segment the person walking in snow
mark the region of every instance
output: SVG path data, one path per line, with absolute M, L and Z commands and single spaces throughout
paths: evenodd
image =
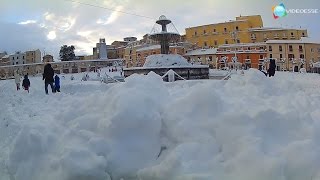
M 22 85 L 24 88 L 24 90 L 28 91 L 29 94 L 30 80 L 28 79 L 28 75 L 25 75 L 24 78 Z
M 52 92 L 52 93 L 56 92 L 53 90 L 55 90 L 53 84 L 54 80 L 53 75 L 54 77 L 54 71 L 52 67 L 51 68 L 51 63 L 50 65 L 49 63 L 45 65 L 44 70 L 43 76 L 43 80 L 45 80 L 45 93 L 48 94 L 48 85 L 50 85 Z
M 21 78 L 17 70 L 14 75 L 16 87 L 17 91 L 20 90 L 20 86 Z
M 55 90 L 56 92 L 60 92 L 60 79 L 58 75 L 56 75 L 54 80 L 55 84 Z
M 269 77 L 271 77 L 275 75 L 276 64 L 274 59 L 270 59 L 270 62 L 268 71 Z

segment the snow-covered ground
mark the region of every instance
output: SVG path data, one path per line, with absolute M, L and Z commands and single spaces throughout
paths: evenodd
M 69 74 L 62 80 L 61 93 L 45 95 L 41 77 L 32 77 L 30 95 L 23 91 L 15 91 L 14 80 L 0 81 L 0 180 L 82 180 L 86 179 L 95 180 L 121 179 L 128 180 L 250 180 L 320 180 L 320 76 L 316 74 L 283 73 L 277 72 L 275 78 L 268 78 L 258 70 L 249 70 L 243 75 L 234 74 L 228 81 L 206 80 L 182 81 L 171 83 L 164 83 L 159 76 L 153 73 L 146 75 L 133 75 L 127 78 L 125 83 L 106 84 L 96 81 L 80 81 L 82 75 L 75 75 L 75 80 L 71 82 Z

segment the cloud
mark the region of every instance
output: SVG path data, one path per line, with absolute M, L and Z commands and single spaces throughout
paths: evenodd
M 26 21 L 20 22 L 17 24 L 22 25 L 34 24 L 38 22 L 35 20 L 28 20 Z
M 106 19 L 108 20 L 99 19 L 97 20 L 97 24 L 107 25 L 112 23 L 116 21 L 117 19 L 121 14 L 121 12 L 123 8 L 123 6 L 118 6 L 115 10 L 115 11 L 111 13 L 111 15 Z

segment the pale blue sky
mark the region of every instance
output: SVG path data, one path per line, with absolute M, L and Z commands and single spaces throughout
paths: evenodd
M 150 32 L 154 24 L 154 20 L 113 12 L 103 9 L 72 3 L 66 0 L 0 0 L 0 51 L 4 51 L 13 52 L 19 50 L 23 51 L 38 48 L 52 54 L 57 55 L 61 45 L 66 44 L 75 44 L 78 54 L 86 54 L 91 53 L 93 47 L 100 37 L 105 37 L 109 43 L 115 40 L 121 40 L 127 36 L 136 36 L 140 38 L 145 34 Z M 183 35 L 185 27 L 195 26 L 231 20 L 240 15 L 254 15 L 258 14 L 262 15 L 265 27 L 290 27 L 299 28 L 300 26 L 309 30 L 310 37 L 320 40 L 320 14 L 290 14 L 286 17 L 277 20 L 273 19 L 271 7 L 280 3 L 284 3 L 287 9 L 294 8 L 311 8 L 320 9 L 320 3 L 316 0 L 285 0 L 281 1 L 277 0 L 163 0 L 159 1 L 151 0 L 75 0 L 78 1 L 151 17 L 155 19 L 164 14 L 173 21 L 179 32 Z

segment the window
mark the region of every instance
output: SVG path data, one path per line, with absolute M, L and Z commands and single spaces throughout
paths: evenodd
M 203 34 L 207 34 L 205 29 L 204 31 L 203 29 Z
M 270 54 L 270 58 L 273 58 L 272 54 Z
M 241 40 L 237 39 L 237 43 L 240 43 L 240 41 Z
M 214 29 L 213 32 L 216 32 L 216 29 Z
M 263 59 L 263 55 L 260 55 L 260 59 Z
M 303 48 L 302 45 L 299 45 L 299 51 L 302 52 L 303 52 Z
M 213 60 L 212 56 L 209 56 L 209 61 L 212 61 Z
M 224 32 L 227 32 L 227 28 L 224 28 Z
M 251 47 L 249 47 L 246 49 L 251 50 Z
M 197 36 L 197 31 L 195 31 L 194 35 Z
M 313 48 L 310 49 L 311 53 L 315 52 L 313 50 Z
M 16 58 L 12 57 L 12 61 L 13 60 Z
M 292 45 L 289 45 L 289 51 L 292 52 L 293 50 L 293 49 Z
M 217 40 L 215 40 L 214 43 L 215 46 L 219 45 L 218 44 Z
M 295 59 L 294 54 L 288 54 L 288 58 L 290 59 L 294 59 L 294 57 Z
M 280 54 L 280 59 L 284 58 L 283 57 L 283 54 Z
M 16 59 L 19 59 L 18 55 Z
M 302 36 L 305 37 L 305 33 L 303 31 Z
M 272 51 L 272 46 L 269 46 L 269 51 Z
M 207 42 L 204 42 L 204 46 L 207 47 Z
M 283 50 L 282 49 L 282 45 L 279 45 L 279 51 L 282 52 Z
M 23 60 L 25 57 L 26 56 L 23 56 Z
M 250 59 L 250 57 L 251 56 L 247 55 L 247 59 Z
M 251 39 L 256 39 L 256 35 L 255 34 L 251 34 Z
M 302 54 L 300 54 L 300 59 L 304 59 L 304 55 Z
M 239 31 L 239 27 L 237 25 L 236 27 L 236 31 Z
M 18 64 L 18 62 L 15 63 Z
M 228 44 L 228 40 L 225 40 L 225 44 Z

